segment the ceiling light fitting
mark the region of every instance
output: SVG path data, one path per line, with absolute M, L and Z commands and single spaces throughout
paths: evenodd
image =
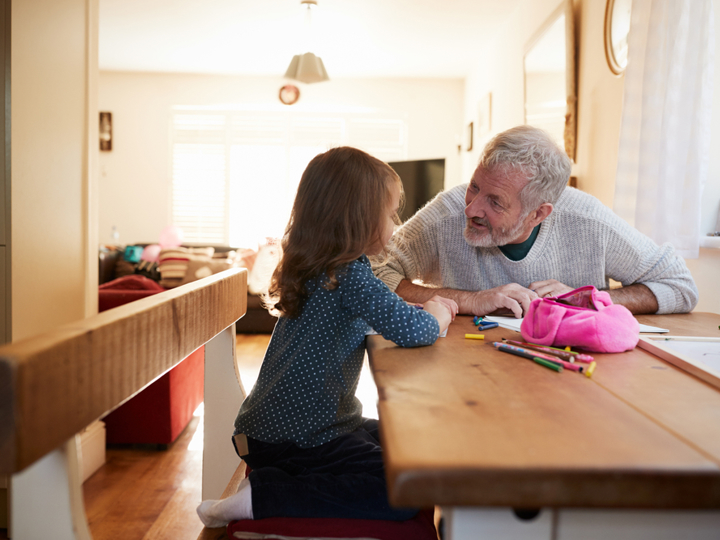
M 325 69 L 322 59 L 311 52 L 305 52 L 304 54 L 294 55 L 286 72 L 284 77 L 308 84 L 317 82 L 328 81 L 329 77 Z M 313 6 L 317 6 L 317 0 L 301 0 L 301 5 L 307 6 L 305 31 L 309 39 L 311 32 L 311 10 Z

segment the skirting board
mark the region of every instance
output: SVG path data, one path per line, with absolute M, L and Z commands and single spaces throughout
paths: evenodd
M 105 446 L 106 442 L 105 429 L 105 424 L 101 421 L 96 421 L 81 432 L 81 483 L 83 483 L 105 463 Z

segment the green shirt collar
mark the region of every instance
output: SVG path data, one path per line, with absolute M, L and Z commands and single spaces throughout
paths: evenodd
M 503 246 L 498 246 L 502 253 L 509 259 L 513 261 L 518 261 L 523 259 L 530 251 L 539 233 L 540 225 L 537 225 L 532 231 L 529 237 L 524 242 L 517 244 L 507 244 Z

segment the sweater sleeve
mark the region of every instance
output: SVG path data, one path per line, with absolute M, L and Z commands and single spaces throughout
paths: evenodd
M 461 185 L 447 192 L 441 192 L 437 196 L 399 228 L 392 238 L 388 250 L 388 256 L 386 261 L 373 260 L 373 271 L 393 292 L 403 279 L 414 280 L 418 279 L 429 282 L 437 281 L 439 277 L 439 250 L 437 234 L 437 228 L 457 204 L 458 197 L 462 198 L 467 185 Z
M 699 295 L 693 279 L 683 259 L 676 254 L 672 245 L 668 243 L 658 246 L 652 240 L 629 225 L 611 211 L 612 216 L 606 236 L 606 267 L 608 277 L 621 282 L 624 286 L 634 284 L 642 284 L 648 287 L 656 297 L 659 307 L 657 314 L 679 313 L 691 311 L 697 303 Z
M 357 262 L 351 266 L 350 270 L 343 278 L 341 284 L 343 306 L 356 316 L 366 321 L 373 329 L 384 337 L 403 347 L 413 347 L 433 344 L 439 336 L 439 324 L 433 315 L 409 305 L 387 287 L 384 283 L 374 276 L 368 263 Z

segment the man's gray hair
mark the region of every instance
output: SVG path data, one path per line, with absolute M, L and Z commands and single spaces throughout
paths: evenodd
M 545 131 L 528 125 L 520 125 L 505 131 L 495 136 L 485 147 L 479 166 L 490 173 L 502 168 L 509 167 L 523 174 L 529 182 L 520 193 L 520 199 L 524 211 L 528 212 L 535 209 L 544 203 L 554 204 L 559 198 L 568 182 L 571 170 L 571 161 Z

